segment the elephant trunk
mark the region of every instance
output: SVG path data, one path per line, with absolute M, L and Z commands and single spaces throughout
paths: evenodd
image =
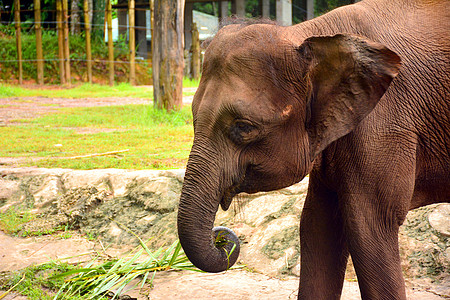
M 177 222 L 179 239 L 184 250 L 188 258 L 195 266 L 204 271 L 216 273 L 227 270 L 236 262 L 239 254 L 239 242 L 237 237 L 230 229 L 223 227 L 217 227 L 213 229 L 214 220 L 222 195 L 223 187 L 219 186 L 220 179 L 217 173 L 212 170 L 211 165 L 204 163 L 200 163 L 201 159 L 191 153 L 189 160 L 180 200 Z

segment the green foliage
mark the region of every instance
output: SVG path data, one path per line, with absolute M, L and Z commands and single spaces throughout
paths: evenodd
M 23 270 L 11 274 L 6 277 L 4 272 L 0 278 L 0 290 L 11 290 L 26 297 L 31 300 L 50 300 L 54 298 L 53 294 L 65 284 L 63 278 L 50 278 L 51 276 L 72 270 L 74 268 L 72 265 L 65 263 L 60 263 L 50 262 L 47 263 L 29 267 Z M 65 298 L 71 300 L 80 299 L 81 298 L 71 298 Z
M 0 229 L 5 232 L 9 234 L 14 234 L 18 233 L 21 229 L 21 225 L 27 223 L 36 217 L 28 211 L 19 211 L 16 209 L 10 208 L 4 212 L 0 212 Z
M 193 88 L 197 88 L 199 84 L 199 80 L 191 79 L 187 78 L 183 78 L 183 87 Z
M 12 40 L 15 35 L 15 28 L 14 24 L 6 24 L 4 25 L 0 24 L 0 33 L 6 37 L 2 37 L 4 38 L 8 38 L 8 36 Z M 2 16 L 3 18 L 3 15 Z
M 93 0 L 93 8 L 92 29 L 92 33 L 93 37 L 95 36 L 101 38 L 104 36 L 104 27 L 103 25 L 105 21 L 105 13 L 106 1 Z
M 247 0 L 245 4 L 246 17 L 250 18 L 259 17 L 260 15 L 260 1 L 258 0 Z
M 323 14 L 336 8 L 341 6 L 350 4 L 354 2 L 355 1 L 349 0 L 316 0 L 314 9 L 315 11 L 315 15 L 318 16 Z
M 45 60 L 44 67 L 44 73 L 46 81 L 55 82 L 59 82 L 58 41 L 56 35 L 56 31 L 50 30 L 44 30 L 42 33 L 43 55 Z M 16 77 L 18 77 L 18 68 L 16 43 L 15 38 L 8 37 L 15 35 L 14 27 L 10 25 L 0 25 L 0 32 L 5 33 L 6 37 L 0 38 L 0 55 L 2 62 L 0 60 L 0 68 L 4 70 L 14 70 Z M 36 61 L 32 61 L 36 59 L 36 39 L 34 31 L 22 32 L 22 52 L 24 79 L 36 78 Z M 70 36 L 69 42 L 71 65 L 74 73 L 82 74 L 87 62 L 79 60 L 86 60 L 86 45 L 84 31 L 82 33 Z M 103 40 L 102 35 L 92 35 L 91 47 L 92 55 L 93 60 L 105 60 L 108 56 L 107 44 Z M 114 58 L 117 60 L 126 59 L 128 52 L 128 43 L 122 38 L 116 42 L 114 53 Z M 0 72 L 0 79 L 6 80 L 11 78 L 11 72 Z M 94 62 L 94 71 L 97 66 Z
M 193 9 L 204 13 L 216 16 L 218 16 L 218 6 L 217 2 L 194 2 L 193 7 Z
M 293 24 L 297 24 L 302 22 L 306 20 L 306 0 L 292 0 L 292 20 Z

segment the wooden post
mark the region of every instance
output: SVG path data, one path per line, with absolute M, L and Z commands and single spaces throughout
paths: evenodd
M 193 30 L 192 26 L 193 22 L 193 9 L 194 3 L 192 2 L 186 2 L 185 4 L 184 17 L 184 37 L 185 49 L 189 50 L 190 51 L 192 47 L 192 34 Z
M 245 17 L 245 0 L 235 0 L 236 14 L 239 17 Z
M 283 26 L 288 26 L 292 25 L 292 1 L 290 0 L 276 0 L 276 19 L 279 24 Z
M 128 10 L 129 16 L 129 45 L 130 55 L 129 59 L 130 63 L 130 84 L 133 85 L 135 84 L 135 1 L 133 0 L 129 0 L 129 12 Z
M 37 83 L 41 85 L 44 83 L 44 76 L 43 72 L 44 62 L 43 58 L 42 41 L 41 15 L 40 0 L 34 0 L 34 8 L 35 24 L 36 44 L 36 48 L 37 70 Z
M 84 15 L 85 29 L 86 49 L 87 70 L 88 76 L 88 82 L 92 84 L 92 64 L 91 43 L 91 30 L 89 12 L 89 4 L 88 0 L 84 0 Z
M 57 20 L 57 26 L 58 46 L 59 70 L 61 84 L 65 84 L 66 81 L 64 67 L 64 36 L 62 23 L 63 21 L 62 4 L 61 0 L 56 0 Z
M 111 0 L 107 0 L 106 15 L 107 24 L 108 36 L 108 44 L 109 76 L 109 84 L 111 87 L 114 83 L 114 50 L 113 45 L 112 24 L 112 7 Z
M 228 17 L 228 1 L 219 1 L 219 20 L 221 20 Z
M 184 39 L 183 35 L 184 13 L 184 0 L 155 0 L 154 27 L 154 42 L 152 68 L 153 72 L 154 98 L 155 107 L 167 110 L 179 109 L 182 105 L 182 87 L 184 64 Z
M 306 6 L 307 8 L 307 20 L 310 20 L 314 18 L 314 0 L 307 0 Z
M 67 0 L 62 0 L 63 19 L 64 44 L 65 68 L 66 83 L 70 86 L 71 84 L 70 58 L 69 39 L 69 34 L 68 17 L 69 19 L 68 10 L 68 4 Z
M 191 59 L 191 77 L 197 81 L 200 77 L 200 45 L 199 34 L 196 23 L 192 23 L 192 43 L 191 50 L 192 54 Z
M 149 0 L 150 4 L 150 17 L 151 41 L 151 45 L 150 54 L 151 52 L 150 58 L 152 58 L 153 54 L 153 46 L 154 38 L 153 40 L 154 33 L 154 29 L 153 31 L 154 25 L 154 0 Z
M 22 55 L 22 48 L 21 37 L 20 16 L 20 0 L 14 0 L 14 18 L 15 20 L 16 38 L 17 58 L 18 60 L 18 69 L 19 75 L 18 73 L 19 84 L 22 84 L 23 80 L 23 76 Z
M 270 18 L 270 0 L 262 0 L 261 3 L 261 9 L 262 17 L 268 19 Z

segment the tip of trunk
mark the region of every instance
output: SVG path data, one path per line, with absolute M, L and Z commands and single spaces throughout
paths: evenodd
M 226 260 L 227 264 L 225 269 L 220 271 L 226 271 L 233 266 L 237 260 L 239 256 L 240 250 L 240 244 L 239 239 L 235 233 L 230 229 L 226 227 L 219 226 L 212 229 L 213 234 L 215 248 L 226 255 Z
M 200 241 L 190 241 L 180 238 L 180 241 L 187 256 L 192 263 L 198 268 L 206 272 L 215 273 L 226 271 L 234 265 L 238 258 L 240 251 L 240 245 L 238 237 L 231 229 L 224 227 L 216 227 L 212 229 L 211 240 L 206 249 L 201 249 L 192 247 Z

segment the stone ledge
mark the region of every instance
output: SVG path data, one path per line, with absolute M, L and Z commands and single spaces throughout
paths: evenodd
M 47 226 L 51 228 L 69 226 L 113 244 L 137 244 L 137 240 L 125 227 L 134 232 L 144 240 L 151 240 L 149 244 L 154 248 L 172 243 L 176 238 L 176 213 L 185 170 L 128 170 L 110 169 L 85 171 L 64 169 L 14 168 L 0 168 L 0 212 L 12 207 L 30 209 L 39 217 L 30 224 L 26 224 L 22 230 L 42 230 Z M 241 262 L 268 275 L 299 275 L 299 240 L 298 233 L 299 219 L 307 191 L 308 177 L 299 183 L 290 187 L 269 193 L 244 194 L 237 197 L 227 212 L 219 211 L 216 217 L 216 225 L 230 226 L 238 235 L 242 241 Z M 415 280 L 420 277 L 424 285 L 437 280 L 450 281 L 450 245 L 448 216 L 449 204 L 438 204 L 417 209 L 410 212 L 400 231 L 400 251 L 407 280 Z M 439 294 L 450 296 L 450 290 L 441 288 Z M 355 278 L 351 265 L 346 278 Z

